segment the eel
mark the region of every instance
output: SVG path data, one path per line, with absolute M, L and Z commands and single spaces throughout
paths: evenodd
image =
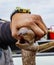
M 16 46 L 20 48 L 21 49 L 22 57 L 22 61 L 23 65 L 36 65 L 36 61 L 35 63 L 36 57 L 35 59 L 36 56 L 37 51 L 38 52 L 42 52 L 52 48 L 54 48 L 54 42 L 52 42 L 44 43 L 40 45 L 36 45 L 35 41 L 36 42 L 35 36 L 36 38 L 35 33 L 29 28 L 23 27 L 19 29 L 18 34 L 18 41 L 16 42 Z

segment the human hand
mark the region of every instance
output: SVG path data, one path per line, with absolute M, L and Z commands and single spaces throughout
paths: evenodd
M 13 14 L 12 21 L 10 24 L 11 32 L 12 32 L 12 36 L 18 40 L 18 30 L 23 27 L 27 27 L 31 29 L 35 34 L 36 36 L 36 40 L 38 40 L 44 36 L 47 32 L 47 28 L 44 23 L 41 17 L 42 16 L 36 15 L 25 13 L 16 13 L 14 16 Z

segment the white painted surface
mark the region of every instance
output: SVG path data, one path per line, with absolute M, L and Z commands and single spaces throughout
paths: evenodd
M 36 65 L 54 65 L 54 56 L 37 56 L 36 59 Z M 22 57 L 14 57 L 13 60 L 14 61 L 14 65 L 22 65 Z
M 36 60 L 37 64 L 38 65 L 54 65 L 54 56 L 40 56 L 42 57 L 37 57 L 37 62 Z

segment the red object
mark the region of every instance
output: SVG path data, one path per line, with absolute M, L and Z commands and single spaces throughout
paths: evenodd
M 49 35 L 50 39 L 54 39 L 54 32 L 49 32 Z

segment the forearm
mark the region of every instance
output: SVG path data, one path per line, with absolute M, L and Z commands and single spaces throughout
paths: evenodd
M 13 43 L 17 41 L 12 37 L 10 27 L 10 22 L 5 22 L 7 23 L 2 23 L 1 30 L 1 37 L 2 41 L 4 41 L 10 43 L 8 42 Z

